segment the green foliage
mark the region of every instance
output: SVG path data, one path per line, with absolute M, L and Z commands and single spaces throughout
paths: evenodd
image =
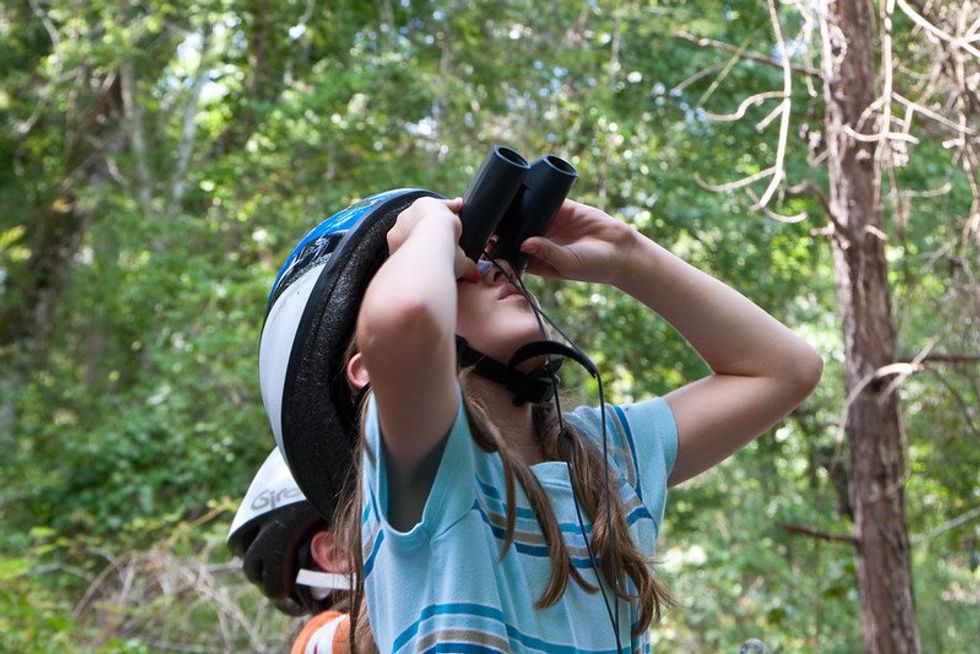
M 747 638 L 760 638 L 774 651 L 850 652 L 861 648 L 852 557 L 846 546 L 792 535 L 785 524 L 848 534 L 846 456 L 837 439 L 844 398 L 833 263 L 819 230 L 825 225 L 817 200 L 777 195 L 774 210 L 810 217 L 792 225 L 751 210 L 749 199 L 705 190 L 772 166 L 775 127 L 754 129 L 773 105 L 751 106 L 740 122 L 711 122 L 706 113 L 730 113 L 750 94 L 782 88 L 780 68 L 694 45 L 675 35 L 681 31 L 717 39 L 773 56 L 766 4 L 747 0 L 615 2 L 243 2 L 20 2 L 0 8 L 0 447 L 0 525 L 0 651 L 79 649 L 101 652 L 159 652 L 169 643 L 221 650 L 214 624 L 235 619 L 216 599 L 170 593 L 157 583 L 161 561 L 180 570 L 227 562 L 221 543 L 233 503 L 272 444 L 256 381 L 257 341 L 269 286 L 290 248 L 320 218 L 380 189 L 415 186 L 460 196 L 491 143 L 506 142 L 529 154 L 553 151 L 570 159 L 582 173 L 573 195 L 616 214 L 692 263 L 725 281 L 812 341 L 827 360 L 823 383 L 806 405 L 723 466 L 671 493 L 660 551 L 663 573 L 681 605 L 653 634 L 663 651 L 735 651 Z M 909 441 L 908 514 L 912 534 L 934 534 L 914 544 L 917 604 L 924 651 L 966 651 L 976 631 L 976 577 L 965 554 L 978 523 L 943 527 L 978 505 L 976 367 L 924 369 L 901 388 Z M 887 209 L 892 288 L 900 350 L 911 357 L 932 341 L 935 350 L 980 352 L 969 250 L 943 258 L 970 208 L 970 183 L 937 139 L 924 138 L 895 177 L 896 190 L 928 191 L 949 182 L 948 194 L 915 196 L 904 211 Z M 626 297 L 599 287 L 531 280 L 544 306 L 597 361 L 613 402 L 664 393 L 708 372 L 703 362 L 670 326 Z M 235 627 L 228 636 L 237 651 L 284 644 L 291 627 L 231 573 L 210 587 L 255 620 L 260 638 Z M 789 181 L 826 182 L 801 131 L 791 137 L 785 164 Z M 822 130 L 822 97 L 796 78 L 792 125 Z M 793 64 L 814 65 L 815 43 L 802 41 L 805 25 L 786 9 L 783 30 L 802 39 Z M 597 390 L 578 371 L 567 371 L 575 401 L 595 402 Z M 57 255 L 50 277 L 38 272 L 41 254 Z M 132 570 L 137 593 L 106 566 Z

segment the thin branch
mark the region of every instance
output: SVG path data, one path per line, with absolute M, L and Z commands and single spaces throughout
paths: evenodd
M 920 359 L 920 362 L 927 363 L 980 363 L 980 354 L 960 353 L 931 353 Z M 909 362 L 914 360 L 908 357 L 903 357 L 898 359 L 899 362 Z
M 670 89 L 670 93 L 676 94 L 681 92 L 690 85 L 714 72 L 721 64 L 714 64 L 693 74 L 672 88 Z M 696 104 L 702 104 L 700 102 Z
M 197 125 L 195 120 L 200 99 L 208 74 L 207 58 L 210 50 L 210 40 L 212 31 L 209 26 L 203 33 L 199 55 L 200 59 L 197 69 L 194 75 L 193 82 L 183 116 L 182 140 L 179 147 L 177 160 L 171 180 L 170 196 L 165 215 L 171 215 L 182 199 L 185 191 L 186 181 L 185 176 L 190 159 L 193 152 L 194 140 Z
M 980 58 L 980 50 L 970 45 L 968 41 L 962 38 L 953 36 L 942 30 L 919 14 L 904 0 L 896 0 L 899 7 L 913 22 L 920 26 L 925 30 L 938 38 L 949 43 L 953 48 L 962 49 L 975 57 Z
M 758 201 L 751 208 L 758 209 L 766 206 L 785 176 L 784 165 L 791 113 L 792 83 L 792 73 L 789 54 L 786 47 L 774 2 L 774 0 L 768 0 L 768 5 L 771 21 L 781 56 L 783 67 L 783 99 L 781 105 L 782 113 L 781 117 L 774 173 L 767 188 Z
M 711 96 L 723 82 L 727 77 L 731 71 L 740 60 L 740 52 L 732 55 L 732 56 L 709 86 L 707 90 L 701 95 L 696 104 L 701 107 Z
M 58 35 L 57 30 L 49 18 L 41 8 L 36 0 L 29 0 L 29 4 L 32 10 L 41 22 L 50 39 L 56 50 L 60 44 L 60 39 Z
M 813 53 L 810 46 L 813 32 L 818 23 L 817 17 L 809 6 L 809 2 L 797 0 L 793 0 L 793 5 L 800 13 L 804 18 L 804 23 L 801 30 L 804 36 L 802 39 L 804 45 L 803 52 L 804 61 L 807 66 L 811 65 Z M 819 95 L 813 83 L 813 76 L 807 75 L 803 75 L 803 80 L 809 97 L 816 99 Z
M 941 124 L 963 134 L 974 135 L 978 134 L 976 130 L 956 123 L 936 112 L 921 104 L 908 99 L 895 91 L 892 95 L 893 99 L 904 105 L 911 111 L 923 114 Z
M 76 566 L 63 564 L 47 564 L 49 565 L 38 566 L 29 570 L 27 575 L 36 576 L 53 572 L 61 572 L 71 574 L 84 580 L 90 584 L 92 581 L 92 576 L 82 569 Z
M 882 396 L 888 396 L 900 386 L 908 376 L 915 372 L 923 369 L 922 361 L 929 353 L 938 341 L 939 337 L 932 337 L 914 358 L 909 362 L 907 371 L 902 372 L 897 375 L 882 392 Z
M 777 221 L 789 224 L 793 224 L 801 222 L 807 218 L 807 212 L 802 212 L 792 215 L 788 215 L 780 214 L 766 207 L 762 207 L 762 211 L 769 217 Z M 752 189 L 750 187 L 746 188 L 746 192 L 753 201 L 758 202 L 758 197 Z
M 775 118 L 784 115 L 785 109 L 782 104 L 775 108 L 755 125 L 755 130 L 761 133 Z
M 77 620 L 87 608 L 91 600 L 100 589 L 104 581 L 114 572 L 121 573 L 121 569 L 116 559 L 110 557 L 110 562 L 95 578 L 89 585 L 80 601 L 77 603 L 72 612 L 73 619 Z
M 890 173 L 894 172 L 894 160 L 892 156 L 893 152 L 889 138 L 897 140 L 914 138 L 907 131 L 894 136 L 890 135 L 892 118 L 891 110 L 893 79 L 893 68 L 892 37 L 894 5 L 895 0 L 886 0 L 879 5 L 883 28 L 881 38 L 881 68 L 883 80 L 883 89 L 879 99 L 882 105 L 881 114 L 881 122 L 877 136 L 882 139 L 882 147 L 875 148 L 874 204 L 879 205 L 881 201 L 882 173 L 887 164 Z M 891 185 L 893 199 L 896 186 Z M 845 132 L 849 129 L 849 125 L 845 125 Z
M 901 196 L 905 198 L 933 198 L 948 194 L 952 189 L 952 184 L 948 181 L 939 187 L 934 189 L 928 189 L 923 191 L 909 190 L 904 190 L 900 192 Z
M 910 544 L 915 545 L 938 536 L 940 534 L 980 517 L 980 506 L 977 506 L 955 518 L 945 522 L 941 525 L 923 534 L 914 535 L 910 539 Z
M 923 369 L 922 363 L 915 363 L 913 358 L 913 362 L 897 362 L 883 366 L 865 375 L 851 391 L 846 400 L 839 423 L 838 433 L 836 438 L 838 447 L 844 442 L 847 419 L 852 405 L 869 384 L 879 381 L 884 378 L 893 375 L 899 375 L 902 380 L 915 372 Z M 839 454 L 835 451 L 835 457 Z
M 775 167 L 771 167 L 756 173 L 732 182 L 719 185 L 714 185 L 704 181 L 696 171 L 694 175 L 695 182 L 704 188 L 716 192 L 726 192 L 747 186 L 752 183 L 770 176 L 775 173 Z
M 742 101 L 736 111 L 730 114 L 716 114 L 705 111 L 705 116 L 710 120 L 718 122 L 729 122 L 741 119 L 750 106 L 760 106 L 765 100 L 772 99 L 780 99 L 784 96 L 782 91 L 769 91 L 755 94 Z
M 783 524 L 782 527 L 788 532 L 792 534 L 799 534 L 827 541 L 839 542 L 855 546 L 859 543 L 857 538 L 851 535 L 841 534 L 834 534 L 801 525 L 789 524 Z
M 783 67 L 783 63 L 764 55 L 745 51 L 737 46 L 710 38 L 698 37 L 682 30 L 672 32 L 671 36 L 682 39 L 701 47 L 708 47 L 726 52 L 739 54 L 741 58 L 779 68 Z M 793 65 L 793 70 L 818 80 L 822 80 L 820 70 L 807 66 Z
M 980 437 L 980 431 L 974 423 L 972 414 L 974 411 L 969 404 L 955 387 L 944 375 L 934 368 L 927 367 L 925 371 L 933 374 L 952 396 L 959 407 L 965 423 L 975 437 Z
M 148 159 L 141 107 L 136 98 L 136 82 L 132 60 L 128 58 L 120 67 L 121 92 L 126 129 L 135 162 L 137 182 L 137 196 L 143 211 L 148 215 L 152 212 L 151 200 L 154 183 L 147 163 Z
M 900 132 L 869 134 L 860 133 L 856 131 L 850 126 L 845 124 L 844 129 L 845 133 L 856 141 L 873 143 L 876 142 L 883 142 L 889 140 L 903 141 L 915 144 L 919 144 L 919 139 L 910 135 Z

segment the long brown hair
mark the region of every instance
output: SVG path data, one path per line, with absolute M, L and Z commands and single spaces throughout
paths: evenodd
M 673 600 L 653 575 L 653 561 L 638 548 L 629 531 L 619 492 L 605 492 L 606 482 L 614 489 L 618 488 L 614 473 L 605 465 L 603 455 L 596 443 L 585 437 L 573 426 L 559 419 L 557 408 L 551 402 L 532 406 L 532 415 L 535 439 L 545 460 L 566 461 L 569 465 L 574 495 L 593 524 L 590 548 L 597 558 L 603 577 L 621 599 L 636 603 L 638 614 L 634 635 L 644 630 L 655 619 L 659 621 L 663 610 L 673 604 Z M 520 483 L 536 516 L 549 552 L 551 571 L 547 586 L 534 605 L 539 608 L 550 606 L 559 601 L 571 577 L 587 592 L 594 593 L 599 590 L 582 577 L 572 562 L 550 501 L 537 478 L 495 426 L 479 399 L 463 394 L 470 429 L 476 443 L 486 451 L 499 453 L 505 474 L 507 515 L 502 556 L 513 542 L 516 513 L 514 478 Z M 626 579 L 631 580 L 636 590 L 635 595 L 630 592 Z M 460 377 L 464 384 L 472 370 L 466 370 Z
M 606 484 L 616 490 L 619 486 L 599 447 L 575 428 L 561 420 L 553 403 L 543 403 L 532 406 L 533 429 L 536 441 L 545 460 L 566 461 L 569 465 L 574 494 L 593 527 L 589 546 L 597 558 L 602 576 L 620 598 L 635 605 L 638 613 L 633 636 L 645 630 L 654 620 L 660 620 L 663 611 L 675 603 L 653 574 L 653 560 L 643 554 L 630 535 L 619 491 L 605 492 Z M 551 569 L 548 584 L 534 605 L 540 609 L 554 604 L 564 595 L 569 577 L 590 593 L 598 593 L 598 588 L 584 579 L 572 562 L 552 505 L 536 476 L 497 428 L 479 397 L 466 394 L 467 381 L 473 370 L 469 367 L 460 373 L 466 417 L 474 440 L 482 450 L 499 453 L 505 477 L 507 514 L 502 558 L 512 544 L 516 522 L 515 479 L 522 487 L 535 514 L 548 548 Z M 355 632 L 362 645 L 367 638 L 372 643 L 366 616 L 360 616 L 364 598 L 361 523 L 363 500 L 360 479 L 360 463 L 365 450 L 364 426 L 367 403 L 365 394 L 358 411 L 360 437 L 355 448 L 352 474 L 333 522 L 338 538 L 350 544 L 350 567 L 352 575 L 351 621 L 357 628 L 351 630 L 351 648 L 354 652 Z M 353 338 L 345 362 L 357 351 Z M 635 594 L 630 592 L 627 579 L 633 583 Z

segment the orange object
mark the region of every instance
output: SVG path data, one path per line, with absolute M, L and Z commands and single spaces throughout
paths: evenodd
M 297 637 L 291 649 L 291 654 L 348 654 L 350 651 L 348 646 L 350 625 L 349 615 L 338 611 L 328 610 L 316 615 L 306 624 Z

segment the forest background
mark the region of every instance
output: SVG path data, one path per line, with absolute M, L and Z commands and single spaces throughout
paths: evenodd
M 276 613 L 244 580 L 222 544 L 238 500 L 273 443 L 258 391 L 256 346 L 269 288 L 289 249 L 320 219 L 375 191 L 412 186 L 460 196 L 492 143 L 505 143 L 533 157 L 550 151 L 571 160 L 581 173 L 572 197 L 600 206 L 749 297 L 818 347 L 826 362 L 822 383 L 802 407 L 731 460 L 671 493 L 659 548 L 661 575 L 680 603 L 652 632 L 656 651 L 736 652 L 749 639 L 773 652 L 871 652 L 858 568 L 863 521 L 855 518 L 853 443 L 862 436 L 850 417 L 866 390 L 898 399 L 897 482 L 884 490 L 903 499 L 895 539 L 912 572 L 914 623 L 901 651 L 968 652 L 980 633 L 980 385 L 980 331 L 978 146 L 980 6 L 972 1 L 863 3 L 872 76 L 843 89 L 879 98 L 858 120 L 834 134 L 827 53 L 839 60 L 858 50 L 832 46 L 840 4 L 816 1 L 429 1 L 319 2 L 304 0 L 133 1 L 8 0 L 0 10 L 0 570 L 0 651 L 186 652 L 285 651 L 298 623 Z M 708 371 L 694 351 L 664 322 L 608 288 L 537 281 L 532 285 L 548 310 L 601 367 L 612 402 L 661 394 Z M 852 206 L 835 189 L 852 178 L 832 169 L 835 138 L 849 138 L 875 182 L 870 233 L 883 255 L 885 307 L 873 317 L 893 328 L 894 350 L 856 385 L 847 372 L 855 353 L 835 241 Z M 595 402 L 595 387 L 573 378 L 583 390 L 574 400 Z

